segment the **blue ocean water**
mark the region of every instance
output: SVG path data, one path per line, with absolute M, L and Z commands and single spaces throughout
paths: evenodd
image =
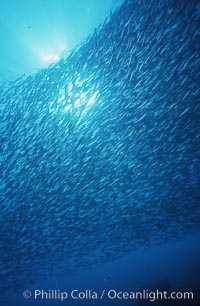
M 1 305 L 116 305 L 198 305 L 200 286 L 200 235 L 199 230 L 200 210 L 199 206 L 200 104 L 199 74 L 200 68 L 199 45 L 200 22 L 199 1 L 156 1 L 151 0 L 99 1 L 17 1 L 0 2 L 0 29 L 1 33 L 0 70 L 1 77 L 0 92 L 0 167 L 1 171 L 0 184 L 0 238 L 0 285 Z M 126 292 L 142 290 L 194 291 L 194 301 L 154 301 L 123 299 L 67 299 L 62 302 L 58 299 L 34 299 L 34 290 L 79 291 L 91 290 L 97 291 L 99 297 L 104 289 Z M 23 293 L 28 291 L 33 296 L 24 298 Z

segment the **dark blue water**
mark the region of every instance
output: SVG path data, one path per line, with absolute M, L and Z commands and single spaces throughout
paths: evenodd
M 200 212 L 199 205 L 200 102 L 199 77 L 200 66 L 199 53 L 199 1 L 158 1 L 124 1 L 121 6 L 110 13 L 109 17 L 86 39 L 66 57 L 32 75 L 21 77 L 14 81 L 2 81 L 0 89 L 1 130 L 0 155 L 1 166 L 0 193 L 1 208 L 0 217 L 1 226 L 0 233 L 0 273 L 2 305 L 41 305 L 45 304 L 135 305 L 137 301 L 116 299 L 92 300 L 44 300 L 24 299 L 22 293 L 26 290 L 33 292 L 38 289 L 68 291 L 76 289 L 98 291 L 98 297 L 103 290 L 135 291 L 140 289 L 177 291 L 190 290 L 194 292 L 194 303 L 198 303 L 200 266 L 199 229 Z M 185 301 L 170 301 L 168 305 L 184 305 Z M 139 306 L 154 302 L 140 301 Z M 154 305 L 162 305 L 160 300 Z

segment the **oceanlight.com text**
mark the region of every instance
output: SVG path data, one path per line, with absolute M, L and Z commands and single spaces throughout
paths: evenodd
M 48 289 L 50 290 L 38 289 L 32 291 L 26 290 L 22 293 L 25 299 L 29 299 L 31 298 L 35 300 L 58 300 L 62 302 L 69 300 L 107 300 L 105 299 L 112 300 L 148 300 L 152 302 L 159 300 L 193 300 L 194 296 L 193 292 L 177 292 L 161 291 L 157 290 L 153 291 L 146 290 L 136 291 L 118 291 L 114 289 L 98 291 L 93 290 L 89 289 L 82 290 L 74 289 L 70 291 L 68 290 Z

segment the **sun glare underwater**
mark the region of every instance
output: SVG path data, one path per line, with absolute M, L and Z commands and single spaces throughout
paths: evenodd
M 10 0 L 0 2 L 1 47 L 0 52 L 0 174 L 0 238 L 0 276 L 2 305 L 35 305 L 33 301 L 23 300 L 22 291 L 46 283 L 47 288 L 56 287 L 60 281 L 71 277 L 71 285 L 83 287 L 88 283 L 98 286 L 136 286 L 136 280 L 142 286 L 149 280 L 151 285 L 164 275 L 172 279 L 172 283 L 164 282 L 165 286 L 171 287 L 177 276 L 181 279 L 187 278 L 187 286 L 199 291 L 200 252 L 199 248 L 200 208 L 200 165 L 200 89 L 199 85 L 200 73 L 200 1 L 173 0 L 77 1 L 18 1 Z M 113 305 L 122 305 L 120 301 L 113 301 Z M 113 282 L 105 283 L 110 276 Z
M 97 1 L 89 0 L 74 1 L 68 0 L 31 0 L 27 1 L 23 0 L 10 0 L 6 1 L 1 1 L 0 6 L 1 47 L 0 52 L 0 79 L 13 80 L 21 75 L 35 73 L 40 69 L 46 67 L 50 64 L 56 62 L 70 53 L 72 49 L 82 42 L 85 38 L 93 32 L 94 28 L 98 26 L 109 14 L 110 9 L 118 5 L 120 1 L 108 0 Z

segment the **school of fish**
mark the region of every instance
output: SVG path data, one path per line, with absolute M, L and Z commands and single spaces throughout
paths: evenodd
M 22 77 L 12 82 L 3 82 L 0 86 L 0 267 L 1 293 L 16 291 L 42 278 L 62 272 L 68 273 L 113 260 L 138 248 L 151 246 L 182 237 L 199 229 L 200 211 L 199 201 L 200 195 L 199 181 L 200 177 L 199 161 L 200 151 L 200 19 L 200 8 L 199 1 L 125 0 L 118 9 L 112 11 L 107 19 L 84 42 L 71 52 L 68 57 L 33 75 Z

